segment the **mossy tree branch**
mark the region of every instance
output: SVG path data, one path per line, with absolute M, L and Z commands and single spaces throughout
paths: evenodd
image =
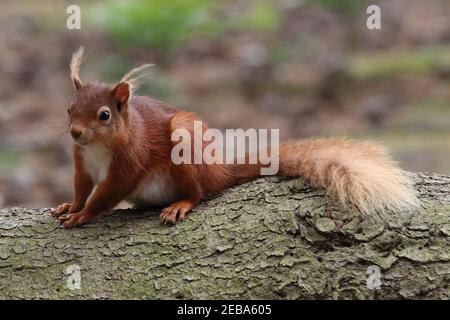
M 0 299 L 32 298 L 147 298 L 222 299 L 263 298 L 273 299 L 354 298 L 360 299 L 425 298 L 450 299 L 450 177 L 433 174 L 411 174 L 422 201 L 422 207 L 418 211 L 392 215 L 383 223 L 361 219 L 338 205 L 321 190 L 313 188 L 302 179 L 267 178 L 234 188 L 222 195 L 205 202 L 182 223 L 169 227 L 160 224 L 157 210 L 150 212 L 119 210 L 91 224 L 70 230 L 62 229 L 56 221 L 48 215 L 48 209 L 7 208 L 0 211 Z M 81 268 L 81 290 L 70 290 L 67 286 L 66 268 L 74 263 Z M 366 287 L 369 265 L 377 265 L 381 272 L 381 286 L 377 291 Z

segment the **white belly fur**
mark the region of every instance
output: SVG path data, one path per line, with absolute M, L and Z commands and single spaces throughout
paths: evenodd
M 153 173 L 144 179 L 135 191 L 131 195 L 127 200 L 137 205 L 138 206 L 142 206 L 146 205 L 151 206 L 160 206 L 164 205 L 169 204 L 176 201 L 176 192 L 174 183 L 172 178 L 169 172 L 159 171 L 161 172 Z
M 161 206 L 176 201 L 176 192 L 172 177 L 169 172 L 160 171 L 144 178 L 144 179 L 137 188 L 126 200 L 138 205 L 148 205 Z M 97 145 L 92 145 L 84 147 L 83 154 L 84 166 L 87 172 L 95 183 L 98 184 L 106 178 L 111 160 L 111 152 L 104 147 Z

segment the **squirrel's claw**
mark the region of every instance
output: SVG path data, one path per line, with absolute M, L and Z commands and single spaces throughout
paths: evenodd
M 161 221 L 164 224 L 170 223 L 171 224 L 175 224 L 176 222 L 176 217 L 178 212 L 178 208 L 173 208 L 171 205 L 170 207 L 163 209 L 160 215 Z
M 171 224 L 175 224 L 177 221 L 177 214 L 178 216 L 178 221 L 182 221 L 186 218 L 186 214 L 192 209 L 193 205 L 188 201 L 179 201 L 162 210 L 162 211 L 160 215 L 161 221 L 164 224 L 170 223 Z
M 52 210 L 51 210 L 49 214 L 53 217 L 57 218 L 64 214 L 68 213 L 71 207 L 71 204 L 69 203 L 63 203 L 56 208 Z
M 88 221 L 87 217 L 85 215 L 72 213 L 58 218 L 59 220 L 62 224 L 65 229 L 69 229 L 83 224 Z

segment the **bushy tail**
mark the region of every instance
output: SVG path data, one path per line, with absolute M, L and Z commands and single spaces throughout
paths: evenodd
M 280 146 L 280 164 L 279 175 L 288 176 L 303 176 L 309 178 L 314 185 L 323 187 L 338 198 L 344 206 L 351 204 L 356 206 L 362 214 L 384 213 L 389 210 L 395 211 L 410 210 L 419 204 L 415 191 L 410 181 L 389 157 L 385 149 L 375 143 L 342 139 L 313 139 L 301 141 L 288 141 Z

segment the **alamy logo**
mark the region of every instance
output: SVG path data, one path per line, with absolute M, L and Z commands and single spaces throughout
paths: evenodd
M 366 283 L 367 288 L 371 290 L 377 290 L 381 289 L 381 283 L 382 285 L 381 278 L 381 273 L 380 268 L 376 265 L 372 265 L 367 268 L 367 272 L 366 272 L 368 275 Z
M 77 5 L 69 5 L 66 10 L 66 13 L 69 14 L 69 15 L 66 21 L 66 25 L 69 30 L 80 29 L 81 29 L 81 10 L 79 6 Z
M 73 264 L 68 266 L 65 271 L 65 274 L 70 276 L 67 279 L 66 284 L 69 290 L 80 290 L 81 288 L 81 268 L 77 265 Z
M 266 129 L 249 129 L 245 130 L 241 129 L 225 129 L 225 136 L 220 130 L 210 128 L 204 129 L 201 121 L 194 121 L 194 127 L 193 131 L 188 129 L 180 128 L 173 131 L 171 137 L 172 142 L 177 142 L 171 152 L 171 159 L 174 164 L 239 164 L 261 164 L 260 171 L 261 175 L 273 175 L 277 174 L 279 167 L 279 129 L 271 129 L 270 132 Z
M 371 15 L 367 18 L 366 23 L 366 25 L 369 30 L 380 30 L 381 28 L 381 10 L 379 6 L 377 5 L 371 5 L 367 7 L 366 13 Z

